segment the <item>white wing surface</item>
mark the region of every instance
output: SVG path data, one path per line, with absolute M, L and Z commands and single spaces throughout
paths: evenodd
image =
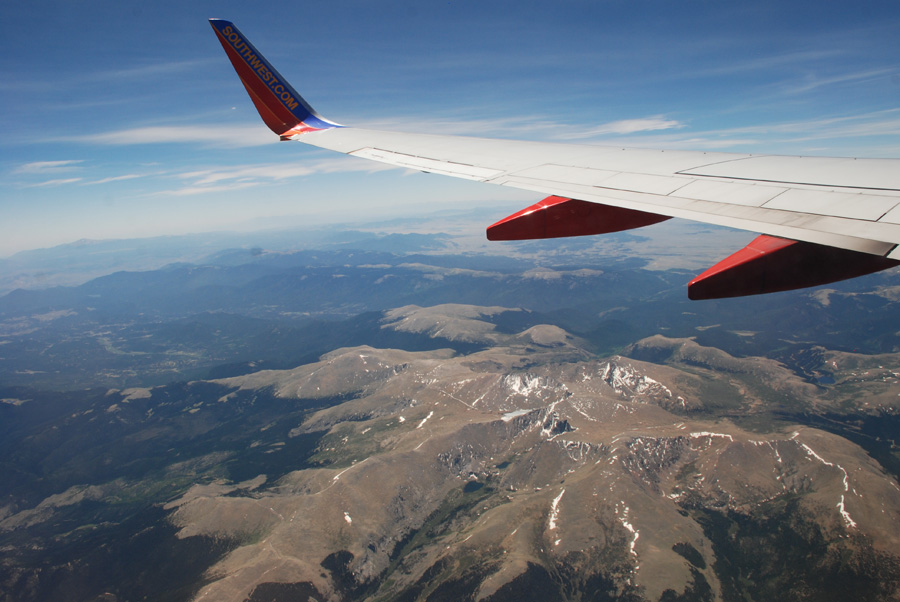
M 335 128 L 289 136 L 304 143 L 397 166 L 664 215 L 732 227 L 889 257 L 900 241 L 900 160 L 741 155 L 737 154 L 637 149 L 385 132 L 352 128 Z

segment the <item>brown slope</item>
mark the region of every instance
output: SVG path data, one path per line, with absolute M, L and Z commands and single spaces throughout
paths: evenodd
M 327 430 L 316 457 L 321 467 L 296 471 L 268 487 L 245 491 L 243 496 L 195 491 L 175 503 L 172 518 L 184 537 L 200 534 L 240 537 L 247 542 L 212 569 L 214 580 L 196 599 L 241 600 L 282 584 L 324 599 L 440 599 L 455 592 L 486 599 L 502 599 L 522 591 L 555 592 L 562 597 L 600 590 L 657 601 L 666 590 L 727 595 L 734 587 L 727 566 L 746 549 L 719 537 L 716 521 L 729 521 L 731 532 L 748 533 L 747 549 L 776 550 L 779 534 L 765 530 L 774 521 L 815 550 L 801 561 L 815 567 L 843 557 L 841 569 L 853 575 L 853 567 L 865 563 L 891 591 L 893 561 L 900 551 L 898 487 L 861 448 L 838 436 L 803 427 L 751 433 L 727 421 L 694 418 L 690 410 L 712 405 L 704 396 L 714 373 L 725 376 L 738 407 L 755 408 L 770 394 L 807 403 L 817 390 L 766 359 L 740 360 L 686 341 L 654 340 L 642 344 L 669 349 L 678 360 L 668 367 L 625 358 L 573 362 L 573 346 L 536 348 L 511 336 L 504 346 L 465 356 L 365 348 L 341 350 L 294 371 L 261 373 L 220 382 L 244 388 L 275 386 L 283 396 L 357 396 L 316 413 L 293 433 Z M 814 589 L 824 585 L 805 581 L 802 573 L 785 587 Z

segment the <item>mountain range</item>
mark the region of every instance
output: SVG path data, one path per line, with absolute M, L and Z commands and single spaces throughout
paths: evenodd
M 883 274 L 839 287 L 740 300 L 694 303 L 683 300 L 684 270 L 642 268 L 627 260 L 558 251 L 558 263 L 538 266 L 526 257 L 446 252 L 454 237 L 427 239 L 441 250 L 369 248 L 218 252 L 212 260 L 139 272 L 116 272 L 75 286 L 12 290 L 0 303 L 0 600 L 628 600 L 893 600 L 900 596 L 900 456 L 895 442 L 900 428 L 900 346 L 896 326 L 896 274 Z

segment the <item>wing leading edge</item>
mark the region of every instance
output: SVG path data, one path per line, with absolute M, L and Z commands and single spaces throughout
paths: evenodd
M 489 240 L 516 240 L 606 233 L 643 226 L 676 217 L 758 232 L 763 236 L 689 282 L 688 291 L 691 299 L 719 298 L 782 291 L 829 283 L 886 269 L 900 262 L 900 159 L 865 159 L 752 155 L 690 151 L 670 151 L 389 132 L 341 126 L 318 115 L 231 22 L 211 18 L 210 23 L 264 123 L 283 140 L 292 140 L 400 167 L 529 190 L 550 196 L 542 201 L 488 227 Z

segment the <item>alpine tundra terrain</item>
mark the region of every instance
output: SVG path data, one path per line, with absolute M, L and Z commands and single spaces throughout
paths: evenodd
M 895 442 L 900 429 L 900 348 L 896 275 L 889 272 L 842 287 L 731 301 L 691 303 L 684 300 L 684 272 L 607 257 L 589 263 L 580 247 L 553 247 L 554 263 L 460 251 L 457 237 L 402 238 L 407 250 L 374 236 L 352 248 L 219 253 L 201 262 L 105 276 L 74 287 L 16 290 L 0 298 L 0 494 L 0 600 L 629 600 L 900 600 L 900 456 Z
M 248 532 L 256 535 L 215 564 L 198 599 L 261 599 L 282 587 L 307 592 L 314 598 L 367 597 L 389 599 L 722 599 L 783 599 L 815 592 L 817 598 L 887 597 L 896 593 L 900 544 L 900 488 L 861 447 L 823 430 L 786 422 L 741 424 L 720 417 L 722 408 L 739 415 L 833 409 L 849 404 L 880 411 L 895 400 L 880 396 L 898 375 L 881 369 L 864 376 L 855 358 L 834 354 L 825 361 L 838 366 L 840 385 L 828 396 L 774 362 L 755 358 L 740 360 L 688 340 L 653 337 L 628 348 L 626 355 L 666 357 L 670 365 L 657 365 L 622 356 L 593 360 L 579 346 L 579 341 L 557 327 L 542 324 L 515 335 L 497 335 L 482 318 L 503 311 L 498 308 L 404 308 L 385 314 L 385 327 L 492 344 L 488 351 L 452 356 L 443 351 L 416 353 L 360 347 L 336 350 L 315 364 L 288 371 L 270 371 L 218 381 L 229 391 L 218 404 L 263 388 L 293 399 L 348 399 L 312 414 L 287 435 L 323 434 L 312 460 L 318 466 L 286 474 L 266 489 L 250 485 L 239 495 L 222 485 L 196 486 L 168 505 L 181 537 L 196 535 L 235 539 Z M 860 382 L 867 382 L 865 398 L 857 397 Z

